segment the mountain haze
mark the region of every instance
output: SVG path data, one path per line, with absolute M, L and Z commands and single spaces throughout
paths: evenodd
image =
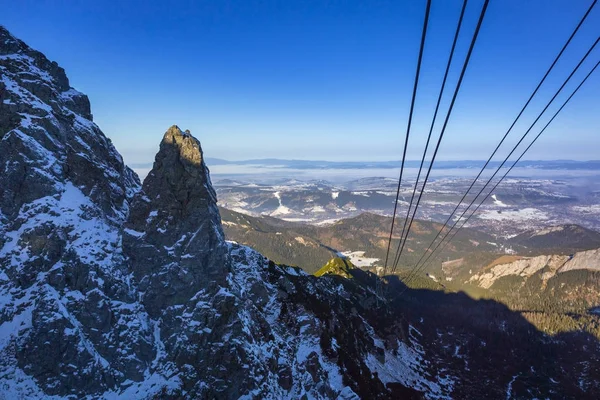
M 71 87 L 63 69 L 0 27 L 0 166 L 4 171 L 0 184 L 0 399 L 183 399 L 322 399 L 523 398 L 597 398 L 600 394 L 600 346 L 596 337 L 577 329 L 548 336 L 517 313 L 492 300 L 475 300 L 462 293 L 409 289 L 394 277 L 386 278 L 384 296 L 376 295 L 377 276 L 357 268 L 343 268 L 344 275 L 329 273 L 317 278 L 296 267 L 276 263 L 251 248 L 225 239 L 217 198 L 199 140 L 174 125 L 167 129 L 149 175 L 142 184 L 93 120 L 89 99 Z M 317 232 L 320 239 L 346 234 L 357 227 L 343 225 L 332 232 Z M 432 226 L 422 223 L 419 228 L 433 231 Z
M 0 337 L 0 397 L 9 399 L 58 397 L 214 398 L 267 397 L 357 398 L 357 393 L 380 393 L 384 398 L 403 391 L 418 393 L 399 383 L 395 389 L 387 389 L 378 377 L 365 372 L 384 367 L 382 326 L 371 327 L 368 315 L 360 317 L 375 302 L 372 292 L 350 282 L 342 285 L 304 275 L 300 270 L 276 265 L 250 249 L 224 240 L 215 196 L 198 140 L 174 125 L 165 133 L 152 170 L 142 185 L 93 121 L 87 97 L 71 88 L 62 68 L 0 28 L 0 32 L 1 120 L 0 161 L 6 170 L 0 191 L 1 210 L 0 295 L 2 306 Z M 409 381 L 424 391 L 436 375 Z M 378 359 L 366 364 L 370 354 L 378 354 Z M 390 343 L 412 350 L 390 338 Z M 402 358 L 401 353 L 390 353 L 389 357 Z M 413 365 L 418 377 L 423 368 Z M 353 307 L 359 314 L 345 312 Z

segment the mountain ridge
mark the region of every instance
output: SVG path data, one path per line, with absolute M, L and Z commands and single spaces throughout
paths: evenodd
M 343 291 L 334 281 L 307 276 L 296 269 L 274 264 L 251 249 L 224 240 L 214 193 L 199 142 L 173 125 L 165 134 L 151 174 L 142 185 L 117 152 L 91 119 L 87 98 L 70 88 L 56 65 L 0 28 L 0 76 L 2 84 L 0 161 L 8 169 L 0 187 L 0 300 L 3 308 L 0 317 L 0 398 L 103 398 L 124 397 L 197 398 L 282 397 L 353 398 L 374 391 L 381 398 L 389 398 L 400 390 L 416 392 L 399 382 L 393 390 L 368 372 L 384 360 L 364 364 L 369 354 L 383 351 L 374 342 L 382 328 L 372 328 L 366 320 L 372 319 L 354 297 L 369 305 L 374 296 L 367 289 L 348 281 Z M 422 376 L 403 383 L 440 393 L 441 387 Z M 339 364 L 335 338 L 344 349 L 344 368 Z M 357 306 L 367 319 L 342 311 Z M 360 333 L 345 337 L 347 326 Z M 44 67 L 58 71 L 56 80 Z M 321 344 L 324 334 L 331 340 Z
M 356 161 L 307 160 L 297 159 L 286 159 L 270 158 L 235 160 L 228 160 L 220 158 L 208 158 L 207 160 L 212 166 L 229 165 L 260 165 L 277 166 L 285 168 L 310 169 L 315 168 L 339 168 L 343 169 L 362 168 L 400 168 L 402 163 L 398 160 L 376 161 L 372 160 Z M 552 169 L 593 170 L 600 170 L 600 160 L 520 160 L 516 167 L 529 168 Z M 434 164 L 438 168 L 480 168 L 485 164 L 486 160 L 439 160 Z M 418 168 L 420 165 L 420 160 L 407 160 L 404 167 L 411 168 Z M 135 163 L 130 166 L 137 168 L 144 168 L 152 165 L 148 163 Z M 502 163 L 493 161 L 488 164 L 491 168 L 499 166 Z M 423 166 L 428 167 L 429 163 L 426 162 Z
M 517 370 L 521 374 L 513 392 L 518 396 L 562 397 L 600 394 L 600 372 L 584 366 L 598 364 L 598 341 L 582 332 L 569 332 L 549 338 L 519 316 L 494 301 L 474 301 L 466 296 L 409 290 L 404 298 L 397 295 L 405 289 L 400 281 L 389 281 L 390 299 L 378 297 L 370 281 L 331 276 L 313 277 L 296 268 L 277 264 L 248 247 L 224 239 L 221 229 L 220 215 L 199 141 L 176 126 L 167 129 L 148 180 L 141 184 L 109 140 L 93 122 L 88 98 L 68 86 L 59 67 L 0 27 L 0 165 L 6 170 L 0 186 L 0 399 L 228 398 L 313 399 L 503 397 Z M 476 379 L 465 368 L 478 371 Z

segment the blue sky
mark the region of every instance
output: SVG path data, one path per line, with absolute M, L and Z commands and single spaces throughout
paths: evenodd
M 164 132 L 172 123 L 189 130 L 202 141 L 206 156 L 229 159 L 280 158 L 342 160 L 388 160 L 401 158 L 425 1 L 295 1 L 291 0 L 199 1 L 58 1 L 0 0 L 0 24 L 65 68 L 73 86 L 90 96 L 95 120 L 129 163 L 151 162 Z M 437 159 L 486 159 L 590 4 L 592 0 L 492 0 L 439 154 Z M 600 159 L 600 75 L 598 71 L 530 152 L 528 159 Z M 410 160 L 420 158 L 462 2 L 434 0 L 413 129 L 408 154 Z M 521 135 L 600 32 L 600 6 L 596 7 L 534 103 L 499 156 Z M 450 82 L 453 88 L 483 1 L 470 0 L 464 28 Z M 581 78 L 600 57 L 598 47 L 576 77 Z M 443 104 L 448 107 L 450 91 Z

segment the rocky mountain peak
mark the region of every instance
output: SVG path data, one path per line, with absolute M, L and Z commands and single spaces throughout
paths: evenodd
M 178 240 L 182 233 L 199 231 L 202 226 L 216 236 L 213 240 L 223 242 L 223 236 L 216 194 L 212 186 L 208 169 L 204 162 L 203 154 L 200 142 L 188 132 L 184 132 L 174 124 L 166 132 L 162 140 L 152 169 L 143 183 L 143 189 L 133 205 L 131 222 L 134 229 L 141 229 L 146 232 L 156 233 L 162 237 L 166 235 Z
M 71 87 L 64 71 L 59 65 L 13 36 L 4 28 L 0 26 L 0 139 L 0 165 L 7 166 L 3 175 L 7 183 L 0 191 L 0 207 L 5 216 L 10 217 L 16 214 L 21 206 L 45 195 L 61 193 L 65 182 L 69 181 L 86 195 L 113 219 L 124 220 L 127 213 L 126 199 L 139 189 L 138 179 L 123 163 L 122 158 L 110 141 L 92 121 L 88 97 Z
M 0 64 L 6 72 L 17 74 L 21 86 L 43 102 L 50 106 L 54 112 L 60 113 L 61 106 L 65 107 L 71 111 L 87 119 L 92 120 L 89 98 L 83 94 L 72 89 L 64 69 L 55 62 L 48 59 L 44 54 L 31 48 L 22 41 L 16 38 L 2 26 L 0 26 Z M 3 78 L 0 82 L 0 105 L 14 86 Z M 21 96 L 28 97 L 27 93 L 20 92 Z
M 0 28 L 0 164 L 4 173 L 0 182 L 0 322 L 0 372 L 11 383 L 2 387 L 8 398 L 41 397 L 36 386 L 21 388 L 20 374 L 36 377 L 38 383 L 52 395 L 69 386 L 86 387 L 98 390 L 115 381 L 115 375 L 103 360 L 108 359 L 139 376 L 146 367 L 144 356 L 129 360 L 107 345 L 101 350 L 95 344 L 101 332 L 113 331 L 117 327 L 132 334 L 149 337 L 148 324 L 143 330 L 129 329 L 125 320 L 111 319 L 110 315 L 121 315 L 116 304 L 130 304 L 138 297 L 131 284 L 121 245 L 121 226 L 128 217 L 130 200 L 141 189 L 137 176 L 125 166 L 120 155 L 109 140 L 92 121 L 88 97 L 71 87 L 63 69 L 4 30 Z M 78 370 L 77 376 L 66 373 L 69 365 Z M 136 315 L 144 324 L 149 320 L 143 312 Z M 12 396 L 11 387 L 25 394 Z M 105 343 L 115 340 L 105 337 Z M 14 325 L 9 321 L 23 321 Z
M 61 67 L 55 62 L 49 60 L 40 52 L 32 49 L 22 41 L 16 38 L 4 27 L 0 25 L 0 56 L 21 55 L 29 57 L 33 60 L 35 65 L 42 71 L 46 71 L 60 90 L 65 91 L 70 89 L 69 81 L 63 68 Z
M 156 156 L 153 168 L 144 182 L 144 192 L 155 201 L 159 200 L 162 206 L 181 216 L 188 215 L 198 208 L 208 208 L 216 203 L 216 195 L 211 184 L 208 169 L 204 162 L 202 149 L 199 141 L 191 135 L 189 131 L 183 132 L 174 124 L 166 132 L 160 145 L 160 149 Z
M 143 283 L 151 286 L 146 296 L 148 308 L 158 310 L 167 303 L 181 301 L 194 295 L 200 289 L 222 283 L 228 271 L 227 248 L 222 230 L 216 195 L 211 183 L 208 169 L 205 164 L 200 142 L 190 134 L 173 125 L 166 132 L 162 140 L 152 169 L 143 184 L 143 188 L 133 203 L 125 243 L 131 246 L 130 254 L 133 269 Z
M 462 294 L 452 296 L 420 290 L 381 308 L 372 285 L 377 277 L 338 260 L 333 265 L 351 273 L 353 280 L 329 273 L 317 279 L 298 268 L 278 265 L 248 247 L 224 240 L 217 201 L 198 139 L 174 126 L 165 133 L 152 170 L 142 186 L 108 139 L 92 121 L 86 96 L 70 87 L 63 70 L 1 28 L 0 33 L 0 185 L 0 399 L 214 399 L 292 399 L 503 398 L 514 381 L 513 397 L 598 398 L 598 381 L 596 344 L 587 340 L 563 350 L 546 337 L 534 334 L 527 323 L 507 324 L 509 313 L 497 305 L 485 309 Z M 391 294 L 404 290 L 395 278 Z M 581 258 L 582 265 L 597 252 Z M 464 371 L 478 371 L 476 379 Z

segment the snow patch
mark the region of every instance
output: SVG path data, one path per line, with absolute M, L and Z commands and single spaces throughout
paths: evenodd
M 380 260 L 379 258 L 369 258 L 364 256 L 365 251 L 345 251 L 337 254 L 343 257 L 350 259 L 351 263 L 358 267 L 370 267 Z
M 496 194 L 494 194 L 490 197 L 493 199 L 495 205 L 502 207 L 507 207 L 509 206 L 498 199 Z
M 541 220 L 545 220 L 549 219 L 548 214 L 538 209 L 534 208 L 525 208 L 518 210 L 508 210 L 504 211 L 486 210 L 482 212 L 479 216 L 480 219 L 487 220 L 504 221 L 508 220 L 513 221 Z

